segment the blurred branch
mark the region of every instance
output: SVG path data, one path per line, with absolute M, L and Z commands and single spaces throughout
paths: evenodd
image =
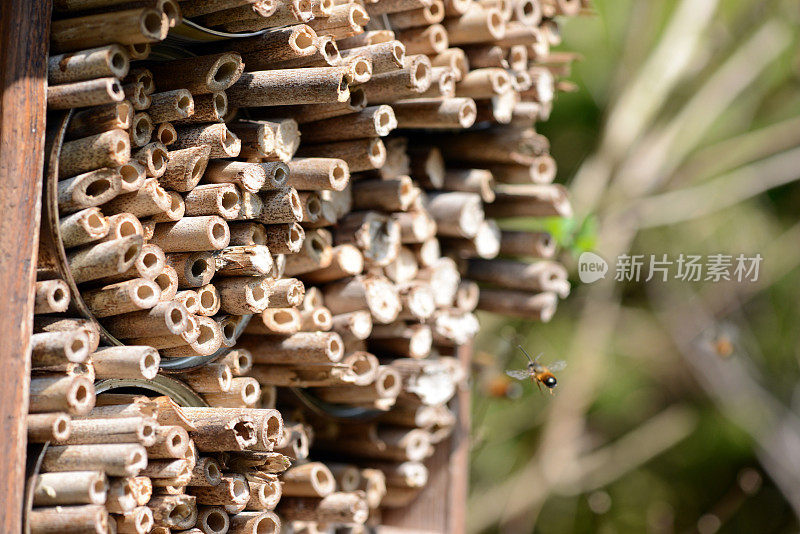
M 721 411 L 733 422 L 752 437 L 757 445 L 757 456 L 792 508 L 796 516 L 800 517 L 800 419 L 783 405 L 765 388 L 760 385 L 756 378 L 758 374 L 746 356 L 722 359 L 698 341 L 704 331 L 713 328 L 715 321 L 699 298 L 689 290 L 666 289 L 656 284 L 651 286 L 649 294 L 655 310 L 660 310 L 660 316 L 665 327 L 671 334 L 685 361 L 707 393 L 714 399 Z
M 682 109 L 665 127 L 655 130 L 642 141 L 620 167 L 611 190 L 612 198 L 625 201 L 652 192 L 666 181 L 692 150 L 699 146 L 710 128 L 748 87 L 760 79 L 764 71 L 791 43 L 791 30 L 785 22 L 773 19 L 766 22 L 748 39 L 737 48 L 728 60 L 724 62 L 704 85 L 698 89 Z
M 800 115 L 723 141 L 706 148 L 700 150 L 686 162 L 671 180 L 672 184 L 687 182 L 698 182 L 733 170 L 739 167 L 800 145 Z
M 701 217 L 733 205 L 758 195 L 775 187 L 800 179 L 800 148 L 795 148 L 743 167 L 696 186 L 665 193 L 640 200 L 631 209 L 641 214 L 640 226 L 644 228 L 674 224 Z
M 683 0 L 675 10 L 659 42 L 635 78 L 619 96 L 610 111 L 608 120 L 603 130 L 603 138 L 598 152 L 584 163 L 573 181 L 572 190 L 572 201 L 577 213 L 590 213 L 594 210 L 611 178 L 617 162 L 628 150 L 630 146 L 642 133 L 662 106 L 703 43 L 701 38 L 713 18 L 719 0 Z

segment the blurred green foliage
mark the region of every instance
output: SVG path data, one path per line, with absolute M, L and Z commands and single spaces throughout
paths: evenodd
M 791 505 L 759 462 L 760 449 L 749 429 L 723 408 L 679 354 L 674 339 L 662 322 L 663 311 L 651 300 L 650 283 L 617 284 L 608 300 L 609 311 L 619 305 L 610 342 L 602 347 L 604 362 L 591 370 L 571 365 L 559 375 L 561 395 L 573 395 L 568 385 L 590 372 L 588 402 L 580 406 L 581 435 L 564 435 L 564 446 L 586 454 L 614 443 L 666 410 L 675 407 L 688 429 L 676 443 L 647 460 L 625 467 L 625 459 L 610 455 L 602 466 L 618 472 L 598 488 L 582 488 L 580 483 L 563 487 L 541 474 L 548 457 L 538 459 L 528 483 L 508 486 L 548 446 L 542 442 L 545 427 L 557 434 L 559 420 L 576 414 L 558 412 L 554 399 L 525 383 L 519 398 L 491 397 L 489 384 L 502 379 L 503 368 L 524 367 L 525 359 L 513 346 L 517 337 L 531 353 L 545 352 L 544 361 L 577 359 L 571 352 L 582 333 L 589 294 L 572 279 L 574 290 L 548 325 L 481 315 L 483 329 L 477 344 L 474 387 L 471 486 L 471 530 L 485 532 L 597 533 L 680 532 L 774 533 L 797 532 L 798 523 Z M 610 163 L 611 187 L 627 161 L 649 139 L 657 139 L 674 124 L 697 135 L 685 135 L 666 145 L 676 163 L 649 196 L 700 185 L 800 146 L 800 116 L 799 43 L 800 9 L 795 0 L 722 0 L 701 35 L 689 61 L 641 134 Z M 764 254 L 764 285 L 722 307 L 715 319 L 735 330 L 733 361 L 745 365 L 753 379 L 795 414 L 800 413 L 800 253 L 800 240 L 781 246 L 780 235 L 798 236 L 800 156 L 798 152 L 794 178 L 693 216 L 637 229 L 629 251 L 640 254 Z M 581 88 L 575 93 L 560 93 L 549 121 L 536 126 L 547 137 L 560 170 L 558 181 L 577 188 L 585 185 L 572 179 L 586 169 L 588 159 L 601 157 L 609 114 L 639 75 L 681 4 L 678 0 L 595 0 L 596 15 L 563 21 L 563 49 L 581 54 L 570 78 Z M 707 126 L 681 114 L 690 102 L 762 27 L 787 32 L 787 40 L 776 39 L 774 53 L 762 62 L 744 62 L 746 68 L 761 69 L 756 79 L 731 96 L 731 101 Z M 623 193 L 605 194 L 589 209 L 565 220 L 513 221 L 515 227 L 551 231 L 563 250 L 562 261 L 571 268 L 581 251 L 594 250 L 609 239 L 608 216 L 632 203 Z M 728 296 L 722 287 L 702 282 L 688 286 L 710 302 Z M 530 492 L 530 507 L 522 513 L 510 512 L 509 499 L 526 499 Z M 709 202 L 732 191 L 722 179 Z M 770 177 L 753 173 L 753 183 Z M 661 284 L 668 291 L 680 281 Z M 737 400 L 747 410 L 747 397 Z M 536 495 L 544 479 L 547 487 Z

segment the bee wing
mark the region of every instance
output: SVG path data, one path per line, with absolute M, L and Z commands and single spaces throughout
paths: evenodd
M 563 360 L 559 360 L 547 366 L 548 369 L 552 372 L 557 372 L 564 369 L 566 367 L 567 363 Z
M 526 380 L 530 375 L 530 371 L 523 369 L 519 370 L 506 370 L 507 375 L 518 380 Z

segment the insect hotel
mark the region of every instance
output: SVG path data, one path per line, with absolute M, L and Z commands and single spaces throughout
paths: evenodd
M 549 49 L 559 43 L 559 17 L 577 15 L 588 6 L 577 0 L 9 0 L 1 6 L 0 57 L 4 91 L 0 127 L 0 187 L 5 203 L 0 234 L 3 368 L 2 533 L 173 533 L 464 532 L 468 470 L 470 342 L 479 329 L 476 310 L 547 322 L 570 289 L 565 268 L 555 261 L 556 245 L 547 233 L 503 230 L 504 217 L 568 217 L 572 211 L 564 187 L 551 183 L 557 173 L 547 139 L 535 131 L 535 122 L 546 120 L 573 56 Z

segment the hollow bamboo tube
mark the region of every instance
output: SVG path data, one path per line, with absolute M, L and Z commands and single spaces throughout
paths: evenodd
M 211 284 L 206 284 L 198 289 L 197 291 L 199 306 L 197 314 L 203 316 L 209 317 L 214 315 L 219 311 L 220 305 L 220 300 L 219 293 L 215 286 Z
M 103 167 L 113 167 L 125 164 L 130 157 L 130 142 L 126 131 L 119 129 L 114 129 L 99 134 L 65 142 L 62 146 L 59 162 L 59 178 L 69 177 Z
M 316 40 L 316 33 L 309 27 L 303 24 L 298 24 L 286 28 L 274 29 L 269 30 L 258 36 L 232 41 L 230 47 L 240 52 L 248 69 L 269 69 L 272 65 L 286 61 L 292 61 L 298 58 L 312 55 L 317 51 Z
M 331 252 L 331 261 L 328 266 L 305 274 L 302 278 L 310 283 L 317 284 L 325 283 L 360 274 L 363 270 L 364 265 L 363 256 L 359 250 L 353 245 L 345 244 L 334 247 Z
M 435 0 L 428 6 L 389 15 L 389 21 L 393 29 L 406 29 L 431 25 L 441 22 L 444 18 L 445 12 L 444 3 L 440 0 Z
M 78 445 L 52 446 L 46 451 L 42 461 L 42 471 L 47 472 L 61 472 L 81 470 L 93 470 L 102 471 L 111 476 L 136 476 L 141 469 L 145 467 L 147 462 L 146 451 L 140 444 L 102 444 L 100 445 Z
M 364 340 L 369 336 L 372 330 L 372 321 L 370 313 L 364 310 L 350 312 L 337 314 L 332 316 L 332 329 L 341 335 L 346 342 L 349 339 Z
M 229 102 L 235 107 L 249 107 L 306 104 L 318 104 L 332 102 L 345 102 L 349 97 L 349 91 L 342 69 L 330 67 L 319 67 L 302 69 L 286 69 L 274 71 L 260 71 L 245 73 L 227 92 Z
M 359 180 L 354 182 L 352 187 L 353 199 L 353 208 L 357 210 L 374 209 L 390 212 L 395 211 L 404 211 L 408 209 L 412 201 L 413 184 L 409 176 L 400 176 L 396 178 Z
M 330 264 L 332 258 L 331 253 L 330 234 L 320 230 L 307 232 L 300 251 L 287 257 L 285 269 L 285 274 L 295 276 L 314 271 Z
M 102 419 L 98 418 L 86 419 L 76 419 L 71 422 L 71 434 L 64 444 L 71 445 L 126 443 L 135 443 L 145 446 L 154 444 L 157 424 L 154 420 L 137 417 L 129 417 L 127 418 L 118 418 Z
M 396 127 L 396 121 L 392 109 L 388 106 L 373 106 L 354 114 L 331 118 L 306 124 L 301 129 L 304 140 L 311 143 L 327 142 L 354 139 L 385 136 Z
M 501 233 L 500 250 L 500 254 L 511 256 L 524 256 L 542 258 L 546 259 L 554 256 L 556 248 L 556 242 L 549 233 L 541 232 L 530 232 L 503 230 Z
M 159 142 L 155 142 L 147 144 L 132 154 L 132 158 L 144 167 L 147 176 L 157 178 L 161 176 L 165 173 L 168 161 L 168 153 L 166 147 Z
M 479 286 L 474 282 L 469 280 L 465 280 L 460 283 L 456 294 L 455 305 L 458 310 L 465 311 L 474 311 L 477 306 L 480 291 Z
M 149 459 L 147 467 L 141 471 L 142 475 L 150 478 L 152 484 L 156 487 L 164 487 L 170 485 L 181 485 L 190 479 L 191 473 L 190 465 L 187 459 L 179 458 L 181 459 L 167 459 L 157 460 Z
M 252 367 L 252 354 L 245 349 L 237 349 L 229 352 L 220 362 L 229 366 L 234 377 L 239 376 L 245 376 Z
M 224 312 L 236 315 L 243 315 L 261 312 L 269 306 L 269 296 L 264 286 L 266 278 L 262 277 L 239 276 L 235 277 L 222 278 L 214 284 L 219 292 L 221 308 Z
M 428 197 L 427 209 L 436 222 L 437 226 L 437 233 L 440 235 L 462 237 L 472 237 L 476 235 L 484 216 L 480 196 L 474 193 L 454 192 L 445 192 L 443 193 L 431 193 Z
M 224 184 L 215 184 L 199 185 L 184 195 L 187 216 L 216 215 L 223 217 L 225 219 L 234 219 L 239 213 L 241 205 L 239 192 L 233 184 Z
M 145 110 L 150 106 L 151 100 L 148 94 L 146 94 L 144 84 L 138 82 L 134 83 L 127 83 L 122 87 L 125 97 L 136 111 L 141 111 Z
M 197 511 L 196 500 L 194 496 L 186 495 L 156 495 L 148 503 L 148 507 L 152 510 L 153 516 L 154 524 L 174 529 L 184 529 L 189 528 L 196 523 L 197 515 Z
M 224 507 L 218 506 L 199 506 L 198 511 L 197 524 L 199 531 L 205 534 L 223 534 L 229 531 L 230 523 L 229 517 Z
M 404 12 L 410 10 L 419 9 L 431 5 L 430 0 L 388 0 L 369 4 L 368 10 L 371 15 L 390 14 Z
M 358 88 L 353 88 L 350 93 L 349 99 L 343 102 L 320 104 L 309 104 L 297 106 L 280 106 L 269 109 L 277 116 L 285 116 L 290 117 L 299 124 L 348 115 L 361 111 L 366 107 L 366 98 L 362 89 Z
M 85 292 L 82 296 L 86 304 L 96 317 L 107 317 L 151 308 L 159 302 L 161 291 L 157 283 L 146 279 L 139 278 L 109 285 L 98 289 Z
M 283 473 L 281 477 L 282 487 L 282 495 L 289 497 L 323 497 L 332 493 L 336 488 L 336 482 L 331 471 L 322 462 L 311 462 L 305 464 L 292 467 Z
M 329 310 L 325 307 L 315 308 L 316 309 L 303 310 L 301 313 L 301 330 L 310 331 L 330 331 L 332 326 L 332 316 Z
M 116 11 L 54 21 L 50 28 L 51 50 L 57 52 L 80 50 L 106 45 L 115 42 L 124 45 L 155 42 L 163 39 L 166 35 L 168 28 L 168 21 L 155 9 L 142 8 L 122 11 Z
M 194 113 L 189 117 L 175 121 L 175 124 L 182 125 L 189 124 L 215 122 L 222 122 L 228 111 L 228 103 L 226 94 L 220 91 L 207 94 L 193 95 L 194 105 Z
M 143 226 L 137 217 L 129 213 L 123 213 L 110 216 L 107 218 L 109 229 L 108 234 L 101 241 L 108 241 L 123 238 L 132 235 L 144 235 Z M 143 245 L 143 251 L 145 250 Z
M 165 191 L 170 201 L 168 209 L 161 213 L 154 215 L 151 219 L 152 222 L 167 222 L 180 220 L 184 216 L 186 208 L 184 200 L 180 193 L 173 191 Z
M 393 282 L 400 285 L 407 284 L 414 279 L 419 271 L 419 265 L 413 251 L 407 247 L 401 247 L 397 256 L 390 264 L 383 268 L 384 274 Z
M 216 271 L 220 276 L 267 276 L 271 271 L 273 266 L 269 248 L 263 245 L 250 245 L 246 246 L 234 246 L 223 249 L 215 255 L 214 260 Z
M 169 151 L 167 165 L 165 173 L 159 177 L 159 182 L 164 188 L 183 192 L 192 190 L 204 175 L 211 151 L 211 147 L 207 145 L 202 145 Z
M 386 158 L 386 150 L 381 138 L 370 138 L 320 144 L 300 149 L 297 155 L 313 155 L 325 158 L 335 157 L 345 161 L 351 173 L 381 168 Z
M 150 68 L 158 83 L 159 89 L 166 90 L 186 89 L 194 95 L 206 94 L 223 91 L 232 85 L 240 77 L 244 67 L 241 56 L 237 53 L 226 52 L 217 54 L 180 59 L 154 64 Z
M 483 44 L 467 46 L 463 48 L 469 60 L 470 67 L 474 69 L 497 68 L 506 69 L 510 67 L 507 57 L 507 50 L 496 44 Z
M 63 280 L 55 279 L 54 280 L 40 281 L 35 283 L 35 295 L 34 314 L 60 313 L 66 311 L 69 305 L 70 299 L 70 292 L 66 283 Z
M 475 102 L 470 98 L 446 98 L 442 99 L 421 99 L 393 104 L 399 128 L 425 128 L 429 129 L 442 128 L 468 128 L 474 124 L 476 117 Z
M 208 317 L 195 316 L 195 321 L 197 325 L 198 336 L 192 340 L 187 339 L 189 345 L 182 345 L 161 349 L 162 356 L 166 358 L 197 356 L 205 356 L 213 354 L 222 346 L 224 339 L 221 325 L 216 321 Z
M 238 156 L 241 150 L 241 140 L 222 123 L 216 123 L 214 124 L 190 125 L 177 127 L 178 139 L 172 146 L 177 150 L 191 148 L 200 145 L 208 145 L 210 148 L 210 158 L 228 158 Z
M 197 499 L 197 503 L 212 505 L 232 505 L 245 504 L 249 500 L 250 494 L 249 485 L 245 476 L 237 473 L 228 473 L 223 475 L 219 484 L 215 486 L 199 486 L 192 489 L 194 495 Z
M 50 441 L 56 443 L 61 443 L 70 436 L 70 424 L 71 420 L 68 414 L 55 412 L 56 413 L 30 414 L 27 417 L 27 430 L 28 442 L 33 443 L 44 443 Z
M 33 506 L 44 506 L 90 504 L 104 504 L 106 500 L 106 494 L 108 487 L 108 481 L 104 473 L 99 471 L 75 471 L 62 473 L 41 473 L 36 477 L 33 492 Z
M 456 96 L 479 99 L 485 99 L 511 91 L 512 80 L 505 70 L 497 68 L 482 68 L 473 70 L 466 74 L 462 80 L 456 86 Z
M 88 334 L 90 342 L 90 351 L 96 350 L 100 340 L 100 334 L 99 327 L 92 321 L 85 319 L 65 318 L 58 316 L 34 316 L 34 326 L 33 333 L 46 332 L 71 331 L 77 329 L 83 330 Z
M 139 255 L 131 267 L 126 271 L 119 274 L 104 278 L 103 282 L 111 283 L 128 280 L 135 278 L 141 278 L 156 281 L 156 278 L 163 272 L 165 265 L 165 256 L 162 250 L 155 245 L 149 244 L 144 244 Z M 162 290 L 162 296 L 165 295 L 160 283 L 159 286 Z
M 68 362 L 81 363 L 85 361 L 88 356 L 89 346 L 89 338 L 86 332 L 80 329 L 70 331 L 58 332 L 45 332 L 33 334 L 31 338 L 31 362 L 34 367 L 40 367 L 63 364 Z
M 199 217 L 185 217 L 179 221 L 168 223 L 161 223 L 156 226 L 155 231 L 150 241 L 160 247 L 166 252 L 189 252 L 219 250 L 228 245 L 230 237 L 228 226 L 222 218 L 215 216 L 201 216 Z
M 490 259 L 494 258 L 498 255 L 500 246 L 500 230 L 497 224 L 494 220 L 490 219 L 482 222 L 475 237 L 471 239 L 457 238 L 441 238 L 441 244 L 451 253 L 456 253 L 464 257 L 476 257 Z
M 147 447 L 148 458 L 171 458 L 178 459 L 184 456 L 189 446 L 189 436 L 185 429 L 179 426 L 162 426 L 157 426 L 155 443 Z
M 121 185 L 120 175 L 112 169 L 104 168 L 84 173 L 69 179 L 61 180 L 58 184 L 58 203 L 59 211 L 62 215 L 72 213 L 87 208 L 96 206 L 108 201 L 120 193 Z
M 107 347 L 93 353 L 92 360 L 97 378 L 103 379 L 108 378 L 125 378 L 150 379 L 154 378 L 158 370 L 160 359 L 158 352 L 150 346 L 121 346 L 119 347 Z
M 403 61 L 405 57 L 406 49 L 404 44 L 401 41 L 395 40 L 388 42 L 353 48 L 340 52 L 342 60 L 348 60 L 360 57 L 368 58 L 372 64 L 372 75 L 377 75 L 386 73 L 403 67 Z
M 311 333 L 298 333 L 288 336 L 271 336 L 267 337 L 246 335 L 241 337 L 239 343 L 242 347 L 251 351 L 255 363 L 262 364 L 327 363 L 340 361 L 343 355 L 343 347 L 341 337 L 334 332 L 315 332 Z
M 281 0 L 276 2 L 264 2 L 266 9 L 262 11 L 263 16 L 249 16 L 245 17 L 236 13 L 239 8 L 228 11 L 234 15 L 234 20 L 219 25 L 227 32 L 254 32 L 266 28 L 290 25 L 306 22 L 313 16 L 310 0 Z
M 260 197 L 263 202 L 262 210 L 257 219 L 264 224 L 278 224 L 293 223 L 302 220 L 302 206 L 296 190 L 291 187 L 279 190 L 265 193 Z
M 269 306 L 279 308 L 296 307 L 302 302 L 305 289 L 302 282 L 294 278 L 283 278 L 279 279 L 269 279 L 264 282 L 264 288 L 268 295 Z
M 509 185 L 498 187 L 495 202 L 487 207 L 486 211 L 488 216 L 512 217 L 527 216 L 539 217 L 554 216 L 566 217 L 571 215 L 572 209 L 566 194 L 566 189 L 560 185 Z
M 115 44 L 81 51 L 73 53 L 55 55 L 48 58 L 48 83 L 55 85 L 107 77 L 123 79 L 127 74 L 129 69 L 128 55 L 124 48 Z
M 133 264 L 142 249 L 142 237 L 135 235 L 123 238 L 93 245 L 68 253 L 68 261 L 75 281 L 79 283 L 98 279 L 127 271 Z
M 493 201 L 495 197 L 493 188 L 494 186 L 494 178 L 490 171 L 483 169 L 455 169 L 449 170 L 445 173 L 443 188 L 452 191 L 470 192 L 480 194 L 483 201 L 489 203 Z
M 418 54 L 404 56 L 404 68 L 374 76 L 367 82 L 359 87 L 364 91 L 367 101 L 371 104 L 383 104 L 406 98 L 415 98 L 429 89 L 431 84 L 431 63 L 427 56 Z
M 149 507 L 143 506 L 139 506 L 130 511 L 114 516 L 116 523 L 116 532 L 119 534 L 145 534 L 150 533 L 154 526 L 153 519 L 153 514 Z
M 175 302 L 162 302 L 151 309 L 114 316 L 107 318 L 104 324 L 112 334 L 123 339 L 127 339 L 140 336 L 142 332 L 146 332 L 150 335 L 157 335 L 180 334 L 185 330 L 188 312 L 182 304 Z
M 75 112 L 69 123 L 66 133 L 66 139 L 75 139 L 99 134 L 109 130 L 116 129 L 126 130 L 131 127 L 133 114 L 133 107 L 127 100 L 93 107 L 88 109 Z
M 344 387 L 328 387 L 318 388 L 313 391 L 323 400 L 328 402 L 358 405 L 359 404 L 373 404 L 380 409 L 387 409 L 393 405 L 402 387 L 402 383 L 399 373 L 387 366 L 380 366 L 374 381 L 370 384 L 362 386 Z
M 448 48 L 449 44 L 448 33 L 444 26 L 440 24 L 432 24 L 427 26 L 405 29 L 396 32 L 396 37 L 406 45 L 406 52 L 409 54 L 427 54 L 434 55 L 442 52 Z
M 426 212 L 412 211 L 414 212 L 393 213 L 392 218 L 400 228 L 400 236 L 402 244 L 422 243 L 436 235 L 436 223 L 432 217 Z
M 314 18 L 307 23 L 319 36 L 328 35 L 336 39 L 342 39 L 363 32 L 363 26 L 369 23 L 370 17 L 364 7 L 358 4 L 350 3 L 334 5 L 331 13 L 328 17 L 320 18 Z
M 428 90 L 420 95 L 422 98 L 451 98 L 455 96 L 456 84 L 456 75 L 454 70 L 449 67 L 431 67 L 431 85 Z
M 135 192 L 127 193 L 119 195 L 115 198 L 105 204 L 103 208 L 107 214 L 112 215 L 122 213 L 129 213 L 139 218 L 144 218 L 165 212 L 170 209 L 171 201 L 165 190 L 161 187 L 156 179 L 152 178 L 146 180 L 141 189 Z M 163 165 L 162 161 L 159 165 Z
M 154 130 L 154 126 L 150 117 L 149 114 L 142 112 L 134 114 L 131 120 L 130 135 L 130 139 L 132 147 L 142 147 L 146 145 L 150 142 Z
M 223 407 L 238 408 L 255 406 L 258 402 L 261 396 L 261 389 L 259 383 L 254 379 L 250 377 L 237 377 L 232 379 L 232 382 L 230 391 L 221 393 L 208 393 L 204 395 L 205 400 L 215 407 Z
M 98 534 L 108 532 L 109 515 L 103 506 L 98 504 L 90 504 L 92 505 L 45 507 L 33 509 L 28 515 L 27 527 L 32 534 L 53 534 L 63 532 L 76 532 Z
M 327 158 L 312 157 L 292 159 L 288 164 L 290 174 L 288 184 L 298 190 L 305 191 L 335 190 L 340 191 L 344 189 L 349 181 L 349 168 L 343 160 L 335 158 Z
M 323 498 L 301 497 L 282 498 L 276 509 L 277 513 L 286 520 L 293 521 L 315 521 L 321 523 L 335 523 L 362 524 L 367 520 L 369 509 L 363 496 L 355 492 L 351 493 L 345 492 L 335 492 Z
M 467 11 L 459 17 L 445 19 L 444 25 L 449 37 L 450 42 L 457 45 L 497 41 L 503 38 L 505 34 L 505 22 L 500 11 L 495 8 L 485 8 L 474 2 Z
M 556 294 L 551 292 L 537 293 L 522 292 L 514 290 L 483 288 L 480 293 L 480 297 L 477 309 L 517 317 L 544 322 L 549 322 L 556 310 L 558 298 Z
M 300 250 L 305 239 L 305 233 L 302 227 L 298 223 L 294 222 L 290 224 L 282 224 L 270 225 L 266 227 L 265 243 L 269 248 L 272 253 L 281 254 L 293 254 Z
M 177 132 L 175 128 L 172 123 L 168 122 L 164 122 L 160 124 L 156 130 L 155 134 L 155 138 L 161 143 L 166 146 L 173 144 L 177 139 Z
M 219 463 L 214 459 L 210 457 L 202 457 L 198 459 L 192 472 L 192 476 L 188 484 L 190 486 L 215 486 L 219 484 L 222 478 L 222 474 Z
M 160 123 L 180 120 L 194 115 L 194 102 L 191 93 L 187 90 L 182 88 L 163 92 L 150 94 L 151 104 L 147 111 L 154 123 Z
M 266 451 L 271 449 L 272 444 L 276 443 L 283 432 L 283 420 L 278 410 L 241 407 L 216 407 L 210 408 L 188 408 L 187 417 L 191 418 L 216 417 L 225 414 L 230 417 L 239 416 L 245 416 L 251 419 L 256 429 L 257 437 L 256 442 L 250 447 L 254 450 Z M 249 380 L 236 380 L 237 384 L 244 386 Z
M 242 140 L 242 149 L 239 155 L 243 158 L 267 158 L 276 154 L 276 146 L 275 133 L 268 122 L 238 120 L 238 121 L 228 123 L 228 127 Z
M 241 512 L 235 515 L 231 516 L 231 527 L 229 531 L 232 534 L 278 534 L 281 530 L 281 521 L 278 515 L 270 511 L 259 511 L 255 512 Z
M 277 477 L 273 475 L 268 478 L 261 476 L 265 479 L 257 481 L 251 480 L 249 481 L 251 493 L 250 498 L 245 509 L 255 511 L 273 510 L 282 496 L 281 484 Z
M 559 287 L 566 282 L 567 274 L 566 269 L 558 263 L 547 261 L 542 261 L 531 263 L 512 260 L 493 260 L 471 259 L 466 262 L 465 276 L 479 282 L 485 282 L 506 288 L 517 288 L 527 291 L 551 291 L 558 292 Z
M 220 364 L 210 364 L 203 367 L 183 375 L 182 378 L 197 391 L 201 393 L 210 393 L 229 390 L 231 385 L 232 375 L 228 366 Z
M 118 79 L 111 77 L 55 85 L 48 86 L 47 93 L 47 105 L 50 110 L 61 110 L 79 107 L 97 106 L 122 101 L 126 98 Z
M 249 323 L 244 332 L 254 334 L 293 334 L 300 330 L 301 323 L 300 312 L 294 308 L 268 308 L 262 312 L 260 320 L 254 320 Z

